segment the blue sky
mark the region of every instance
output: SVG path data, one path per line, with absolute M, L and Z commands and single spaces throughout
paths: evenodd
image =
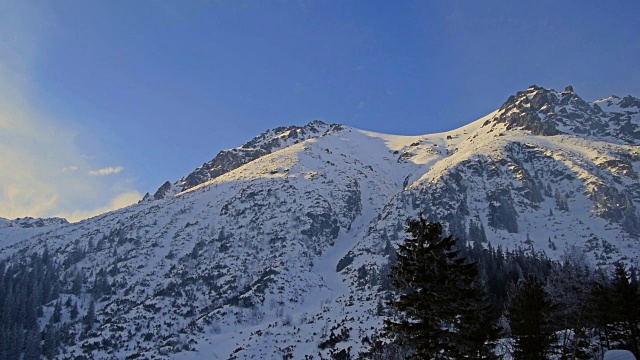
M 306 123 L 315 119 L 386 133 L 421 134 L 453 129 L 478 118 L 500 106 L 508 96 L 533 84 L 559 89 L 569 84 L 589 102 L 611 94 L 640 96 L 640 2 L 550 1 L 525 2 L 501 1 L 75 1 L 28 2 L 9 0 L 0 3 L 0 151 L 7 155 L 0 158 L 0 217 L 61 215 L 75 220 L 130 203 L 148 191 L 152 192 L 166 180 L 176 180 L 214 156 L 221 149 L 237 146 L 270 127 Z

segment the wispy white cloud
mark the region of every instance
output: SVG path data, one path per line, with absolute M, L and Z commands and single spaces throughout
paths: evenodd
M 118 195 L 114 198 L 106 205 L 87 210 L 77 210 L 69 212 L 63 212 L 56 214 L 56 216 L 63 217 L 71 222 L 75 222 L 95 216 L 114 210 L 120 209 L 138 202 L 141 198 L 141 194 L 136 191 L 130 191 Z
M 88 172 L 88 175 L 95 176 L 102 176 L 121 173 L 124 168 L 122 166 L 119 166 L 115 167 L 110 167 L 102 168 L 97 170 L 93 170 Z
M 88 156 L 77 146 L 76 138 L 80 135 L 84 138 L 91 138 L 91 134 L 84 133 L 79 126 L 74 126 L 73 119 L 66 119 L 64 127 L 58 120 L 34 106 L 30 94 L 35 85 L 31 81 L 36 64 L 39 49 L 38 42 L 41 38 L 41 29 L 47 18 L 41 14 L 43 7 L 33 8 L 28 1 L 0 1 L 0 32 L 6 41 L 0 42 L 0 217 L 11 218 L 26 216 L 44 217 L 62 215 L 73 221 L 131 204 L 141 197 L 126 179 L 107 176 L 88 176 L 86 172 L 78 169 L 95 169 L 100 167 L 91 162 L 106 160 Z M 122 172 L 123 166 L 95 170 L 98 175 L 105 175 Z

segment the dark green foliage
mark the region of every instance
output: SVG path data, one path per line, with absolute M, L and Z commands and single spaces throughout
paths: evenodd
M 82 291 L 82 287 L 86 279 L 85 276 L 84 272 L 80 271 L 78 271 L 72 281 L 70 292 L 75 295 L 80 295 L 81 291 Z
M 548 278 L 554 262 L 543 254 L 529 251 L 522 248 L 518 248 L 512 251 L 504 251 L 500 246 L 493 248 L 489 242 L 486 249 L 476 242 L 472 241 L 473 245 L 462 248 L 462 254 L 473 261 L 479 264 L 480 272 L 480 276 L 483 280 L 485 289 L 496 310 L 503 309 L 507 300 L 507 290 L 510 284 L 514 284 L 529 276 L 535 276 L 542 279 Z M 498 316 L 501 314 L 497 313 L 494 315 Z
M 25 343 L 25 350 L 23 360 L 39 360 L 42 353 L 41 350 L 41 339 L 40 332 L 36 329 L 32 329 L 27 332 Z
M 484 227 L 480 219 L 471 219 L 469 222 L 468 236 L 467 239 L 473 241 L 473 242 L 486 243 L 488 242 L 485 231 Z
M 57 350 L 59 332 L 58 328 L 50 324 L 45 332 L 41 333 L 38 324 L 38 319 L 43 315 L 42 306 L 58 299 L 61 290 L 60 267 L 53 261 L 46 248 L 42 254 L 34 253 L 27 257 L 16 257 L 6 260 L 0 261 L 0 359 L 18 360 L 21 356 L 25 359 L 39 359 L 41 354 L 53 359 Z M 54 311 L 51 318 L 52 323 L 59 322 L 61 318 L 61 302 L 56 302 Z
M 72 305 L 71 309 L 69 313 L 71 320 L 75 320 L 77 317 L 79 313 L 78 308 L 76 303 L 74 302 Z
M 640 292 L 637 279 L 634 275 L 635 271 L 628 271 L 623 264 L 617 263 L 614 269 L 612 278 L 609 282 L 601 283 L 595 290 L 592 309 L 598 308 L 607 310 L 603 313 L 597 313 L 596 317 L 599 326 L 602 330 L 602 337 L 605 343 L 609 347 L 617 347 L 627 349 L 633 352 L 636 356 L 640 355 L 640 310 L 638 306 L 640 303 Z
M 513 337 L 515 341 L 515 348 L 514 359 L 521 360 L 547 359 L 547 357 L 555 340 L 555 334 L 553 329 L 551 316 L 553 308 L 549 295 L 545 291 L 543 283 L 535 277 L 531 276 L 518 284 L 513 295 L 512 295 L 508 309 L 509 315 L 509 321 Z
M 362 354 L 365 358 L 380 359 L 431 358 L 464 358 L 464 347 L 458 344 L 457 334 L 482 334 L 494 331 L 494 319 L 502 315 L 512 326 L 500 336 L 515 339 L 517 346 L 515 359 L 545 359 L 551 357 L 561 359 L 593 359 L 601 357 L 604 350 L 618 348 L 631 350 L 638 355 L 640 340 L 640 294 L 637 270 L 618 264 L 609 275 L 606 269 L 595 269 L 586 261 L 584 251 L 580 247 L 567 248 L 560 261 L 552 261 L 543 253 L 523 248 L 507 251 L 470 237 L 459 243 L 460 253 L 445 244 L 449 238 L 441 239 L 441 228 L 430 228 L 430 224 L 422 219 L 410 222 L 411 238 L 406 240 L 390 267 L 396 279 L 395 286 L 401 290 L 400 300 L 389 304 L 398 312 L 394 315 L 380 304 L 376 312 L 381 316 L 396 316 L 385 325 L 386 334 L 378 340 L 372 339 L 370 351 Z M 443 321 L 440 312 L 444 303 L 453 304 L 452 298 L 447 295 L 435 298 L 425 306 L 421 304 L 418 294 L 433 296 L 448 283 L 429 271 L 445 266 L 422 266 L 426 264 L 443 264 L 435 260 L 439 256 L 451 262 L 463 256 L 477 263 L 480 270 L 480 280 L 489 297 L 494 312 L 472 312 L 479 316 L 467 324 L 489 324 L 488 331 L 477 327 L 464 330 L 462 311 L 456 311 L 460 316 L 453 320 Z M 429 354 L 418 354 L 416 349 L 423 341 L 433 348 L 442 347 Z M 469 234 L 479 236 L 480 221 L 469 223 Z M 402 281 L 400 270 L 409 273 L 412 268 L 417 275 Z M 438 343 L 438 339 L 445 337 L 451 347 Z M 421 337 L 415 333 L 425 331 L 431 335 Z M 422 323 L 423 314 L 434 314 Z M 432 280 L 440 284 L 427 285 Z M 448 274 L 455 274 L 455 270 L 449 270 Z M 437 321 L 445 326 L 437 327 Z M 438 229 L 431 234 L 430 229 Z
M 555 196 L 554 194 L 557 209 L 564 211 L 568 211 L 569 210 L 567 197 L 566 195 L 562 195 L 558 189 L 556 189 Z
M 408 345 L 402 345 L 401 335 L 400 334 L 391 342 L 386 342 L 378 340 L 374 340 L 370 349 L 366 352 L 360 354 L 360 359 L 379 360 L 403 360 L 409 357 L 413 353 Z
M 80 247 L 80 245 L 76 242 L 69 251 L 63 263 L 63 267 L 66 269 L 70 268 L 72 265 L 76 264 L 81 261 L 86 257 L 86 249 Z
M 46 326 L 44 333 L 44 339 L 42 347 L 42 353 L 46 358 L 52 359 L 58 354 L 59 338 L 59 334 L 57 329 L 51 324 Z
M 609 308 L 611 299 L 609 279 L 605 276 L 607 275 L 600 273 L 591 290 L 588 304 L 588 313 L 591 318 L 591 324 L 596 328 L 599 341 L 607 348 L 611 348 L 611 343 L 609 337 L 611 331 L 610 326 L 613 322 L 613 318 L 612 313 Z
M 59 323 L 61 321 L 62 315 L 62 303 L 59 301 L 57 301 L 55 305 L 53 313 L 51 318 L 51 322 L 55 323 Z
M 389 302 L 391 306 L 398 311 L 400 316 L 385 323 L 385 328 L 388 333 L 402 339 L 402 343 L 412 345 L 414 353 L 408 358 L 417 359 L 473 358 L 478 359 L 491 357 L 490 340 L 494 340 L 498 333 L 490 320 L 490 307 L 484 299 L 484 293 L 477 280 L 478 270 L 476 264 L 467 262 L 454 248 L 456 241 L 452 236 L 442 238 L 442 225 L 438 223 L 428 223 L 423 217 L 408 222 L 407 232 L 411 235 L 399 247 L 397 258 L 397 266 L 391 267 L 394 286 L 402 292 L 398 300 Z
M 327 340 L 321 342 L 318 346 L 321 349 L 334 348 L 336 344 L 346 341 L 350 338 L 349 329 L 343 327 L 339 332 L 335 333 L 333 328 Z
M 107 273 L 104 269 L 100 269 L 96 275 L 94 281 L 92 288 L 92 293 L 97 300 L 104 295 L 110 295 L 112 292 L 111 284 L 109 283 Z
M 562 261 L 554 263 L 552 270 L 546 282 L 545 290 L 549 293 L 551 301 L 555 304 L 552 316 L 556 330 L 561 332 L 559 347 L 561 359 L 589 358 L 589 344 L 591 336 L 589 330 L 592 317 L 589 313 L 589 299 L 594 280 L 594 274 L 587 262 L 581 249 L 574 247 L 569 247 L 564 253 Z
M 85 328 L 85 331 L 90 331 L 93 327 L 95 320 L 95 302 L 92 300 L 90 303 L 89 307 L 82 321 Z
M 518 213 L 513 205 L 514 201 L 511 195 L 510 189 L 498 188 L 487 194 L 487 201 L 489 202 L 488 211 L 488 225 L 495 229 L 502 229 L 506 230 L 510 233 L 518 233 L 518 223 L 517 221 Z

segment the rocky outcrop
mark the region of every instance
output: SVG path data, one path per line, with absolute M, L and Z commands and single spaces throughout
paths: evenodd
M 32 228 L 52 227 L 57 226 L 62 226 L 70 224 L 66 219 L 57 217 L 43 218 L 24 217 L 22 218 L 18 218 L 11 220 L 4 219 L 0 219 L 3 222 L 0 222 L 0 227 L 7 227 Z
M 527 90 L 519 92 L 509 98 L 501 107 L 499 112 L 493 120 L 498 123 L 506 123 L 508 129 L 519 129 L 528 131 L 535 135 L 552 136 L 562 134 L 577 135 L 599 140 L 616 142 L 636 145 L 640 145 L 640 99 L 629 96 L 622 99 L 615 97 L 610 97 L 591 103 L 586 102 L 575 93 L 572 86 L 568 86 L 563 92 L 558 92 L 552 89 L 545 89 L 532 84 Z
M 279 127 L 267 131 L 257 136 L 248 142 L 237 148 L 220 151 L 211 161 L 207 162 L 179 181 L 179 185 L 183 191 L 194 187 L 207 181 L 218 177 L 247 163 L 290 145 L 306 140 L 310 138 L 322 136 L 330 130 L 339 128 L 339 125 L 328 125 L 321 121 L 316 120 L 311 122 L 304 126 L 293 126 Z

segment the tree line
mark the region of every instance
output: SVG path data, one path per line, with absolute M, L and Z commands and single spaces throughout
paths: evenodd
M 451 236 L 443 236 L 442 224 L 427 222 L 423 217 L 408 221 L 406 239 L 398 248 L 390 274 L 396 295 L 387 304 L 394 312 L 387 319 L 381 336 L 363 357 L 374 359 L 496 359 L 509 352 L 514 359 L 601 359 L 606 349 L 626 349 L 638 356 L 640 352 L 640 294 L 637 270 L 618 262 L 610 270 L 593 269 L 580 249 L 569 248 L 559 261 L 552 261 L 545 254 L 520 248 L 510 251 L 483 245 L 483 239 L 460 241 Z
M 42 358 L 52 359 L 60 355 L 60 347 L 73 345 L 93 327 L 95 319 L 95 308 L 93 297 L 89 296 L 90 303 L 87 309 L 79 308 L 78 299 L 82 298 L 83 289 L 87 280 L 85 274 L 68 263 L 57 263 L 46 247 L 42 253 L 35 252 L 29 255 L 21 254 L 0 261 L 0 360 L 38 360 Z M 91 288 L 91 295 L 97 291 L 106 292 L 98 280 L 103 278 L 96 276 L 96 281 Z M 78 252 L 82 258 L 85 251 L 73 249 L 71 256 Z

